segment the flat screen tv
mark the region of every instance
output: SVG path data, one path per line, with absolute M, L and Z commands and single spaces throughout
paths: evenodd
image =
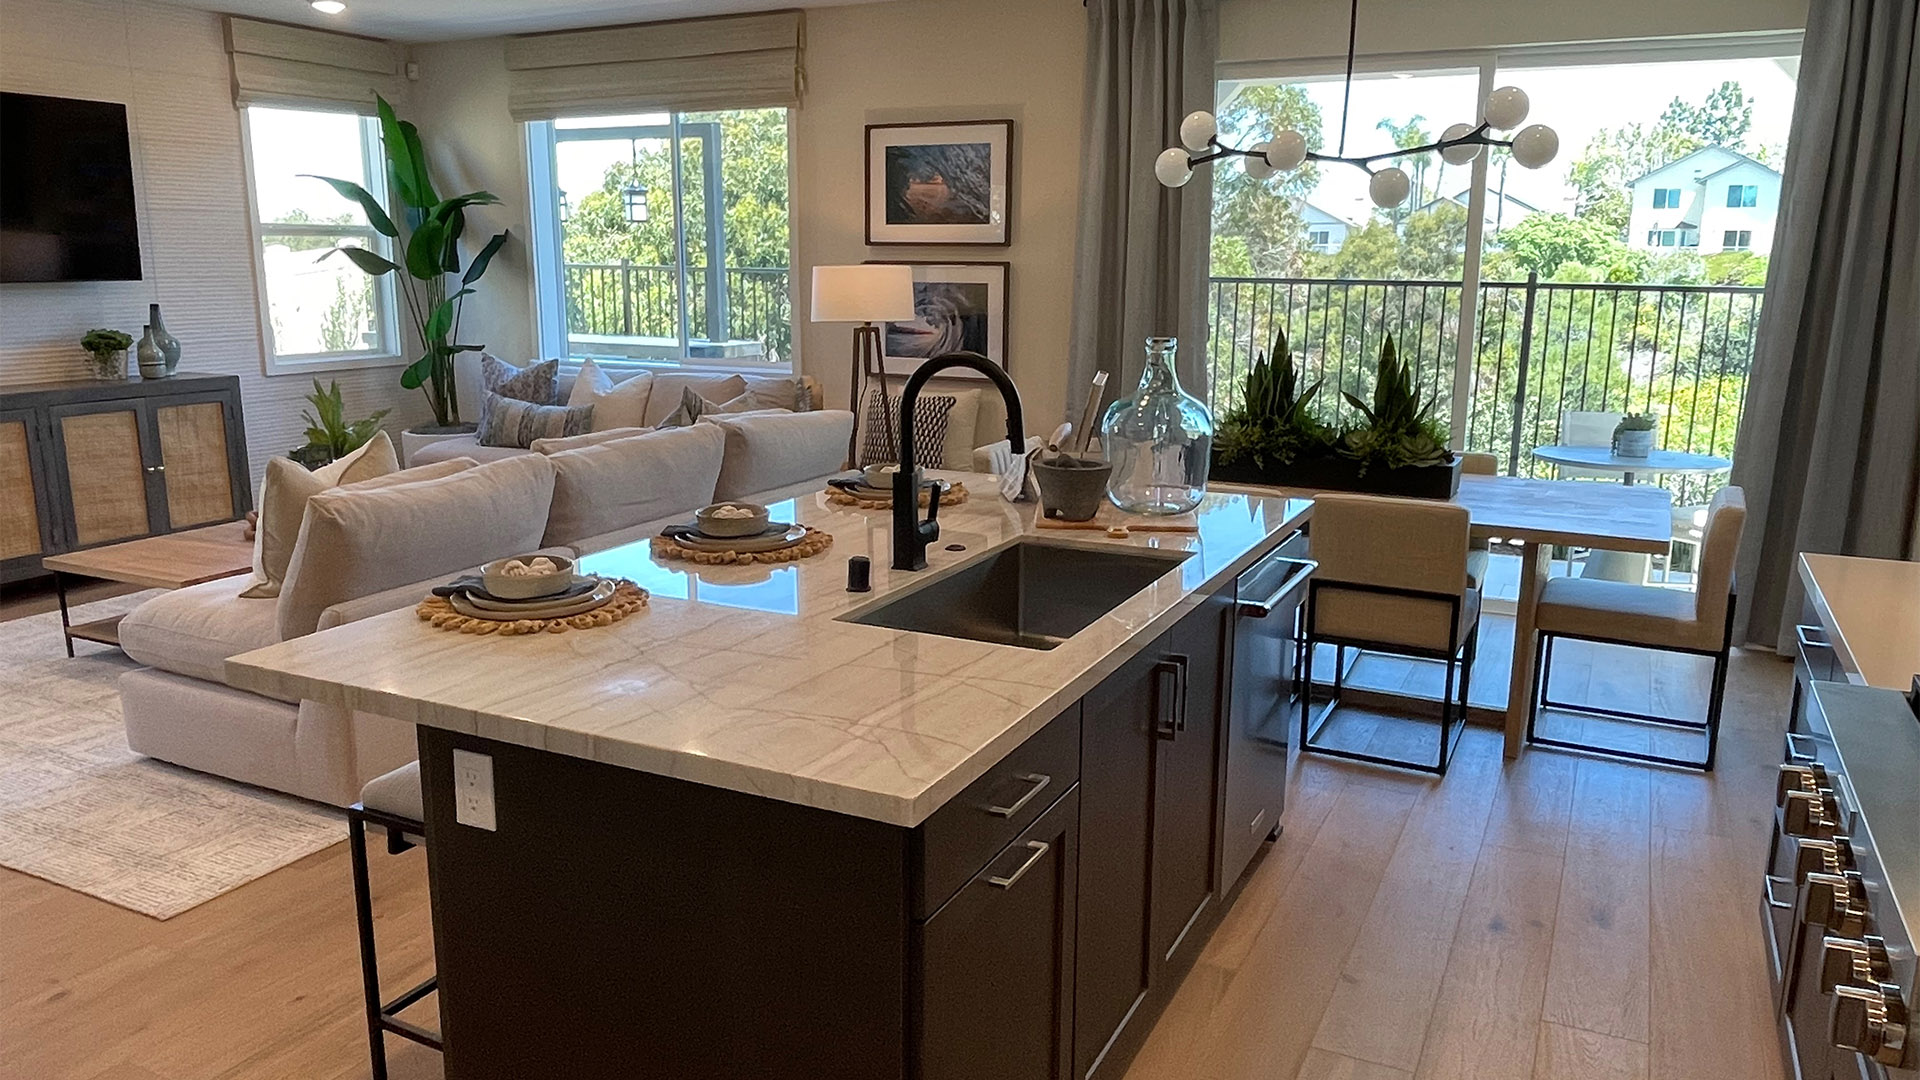
M 0 92 L 0 282 L 139 280 L 142 276 L 126 108 L 123 104 Z

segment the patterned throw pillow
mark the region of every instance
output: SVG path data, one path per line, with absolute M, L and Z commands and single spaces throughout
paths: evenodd
M 482 416 L 486 417 L 479 431 L 479 445 L 493 447 L 529 448 L 535 439 L 572 437 L 586 433 L 590 430 L 593 406 L 541 405 L 488 393 L 485 398 Z
M 953 395 L 922 393 L 916 401 L 914 419 L 914 456 L 917 465 L 930 468 L 946 467 L 944 448 L 950 417 L 957 400 Z M 898 444 L 898 396 L 888 395 L 894 407 L 890 410 L 883 404 L 880 389 L 876 386 L 868 395 L 859 465 L 889 463 L 894 459 L 889 447 Z
M 550 360 L 521 367 L 515 367 L 489 354 L 483 354 L 480 363 L 483 398 L 480 425 L 482 432 L 488 428 L 489 413 L 486 403 L 494 396 L 546 406 L 558 404 L 558 360 Z
M 750 412 L 788 412 L 792 410 L 763 407 L 752 392 L 744 393 L 724 403 L 716 404 L 699 395 L 692 387 L 683 387 L 680 404 L 656 426 L 657 430 L 690 426 L 706 416 L 725 414 L 740 414 Z

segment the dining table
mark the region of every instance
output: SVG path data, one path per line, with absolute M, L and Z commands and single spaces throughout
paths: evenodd
M 1633 485 L 1639 474 L 1711 474 L 1730 471 L 1731 459 L 1714 455 L 1672 450 L 1655 450 L 1638 457 L 1616 454 L 1610 446 L 1549 445 L 1535 447 L 1531 453 L 1534 458 L 1557 466 L 1594 472 L 1619 473 L 1625 485 Z
M 1521 566 L 1505 723 L 1505 753 L 1508 758 L 1519 756 L 1533 699 L 1533 666 L 1537 647 L 1536 620 L 1538 604 L 1549 575 L 1549 554 L 1555 545 L 1658 554 L 1666 552 L 1672 540 L 1671 494 L 1660 487 L 1466 474 L 1459 477 L 1459 488 L 1450 501 L 1469 510 L 1471 535 L 1477 539 L 1497 538 L 1521 545 Z M 1263 485 L 1210 483 L 1208 489 L 1309 498 L 1320 492 L 1308 489 Z

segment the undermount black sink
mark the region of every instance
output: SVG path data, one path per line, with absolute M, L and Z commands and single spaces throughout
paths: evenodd
M 842 617 L 843 621 L 1040 650 L 1054 648 L 1177 566 L 1190 552 L 1094 547 L 1021 540 L 861 610 Z

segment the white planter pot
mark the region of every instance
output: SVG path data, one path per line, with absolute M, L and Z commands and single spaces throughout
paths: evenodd
M 1654 447 L 1654 438 L 1656 433 L 1652 430 L 1629 430 L 1616 432 L 1613 437 L 1613 451 L 1616 456 L 1626 458 L 1647 458 Z
M 399 453 L 401 466 L 405 468 L 411 466 L 415 454 L 427 445 L 445 440 L 474 438 L 474 432 L 421 433 L 410 430 L 401 431 Z

